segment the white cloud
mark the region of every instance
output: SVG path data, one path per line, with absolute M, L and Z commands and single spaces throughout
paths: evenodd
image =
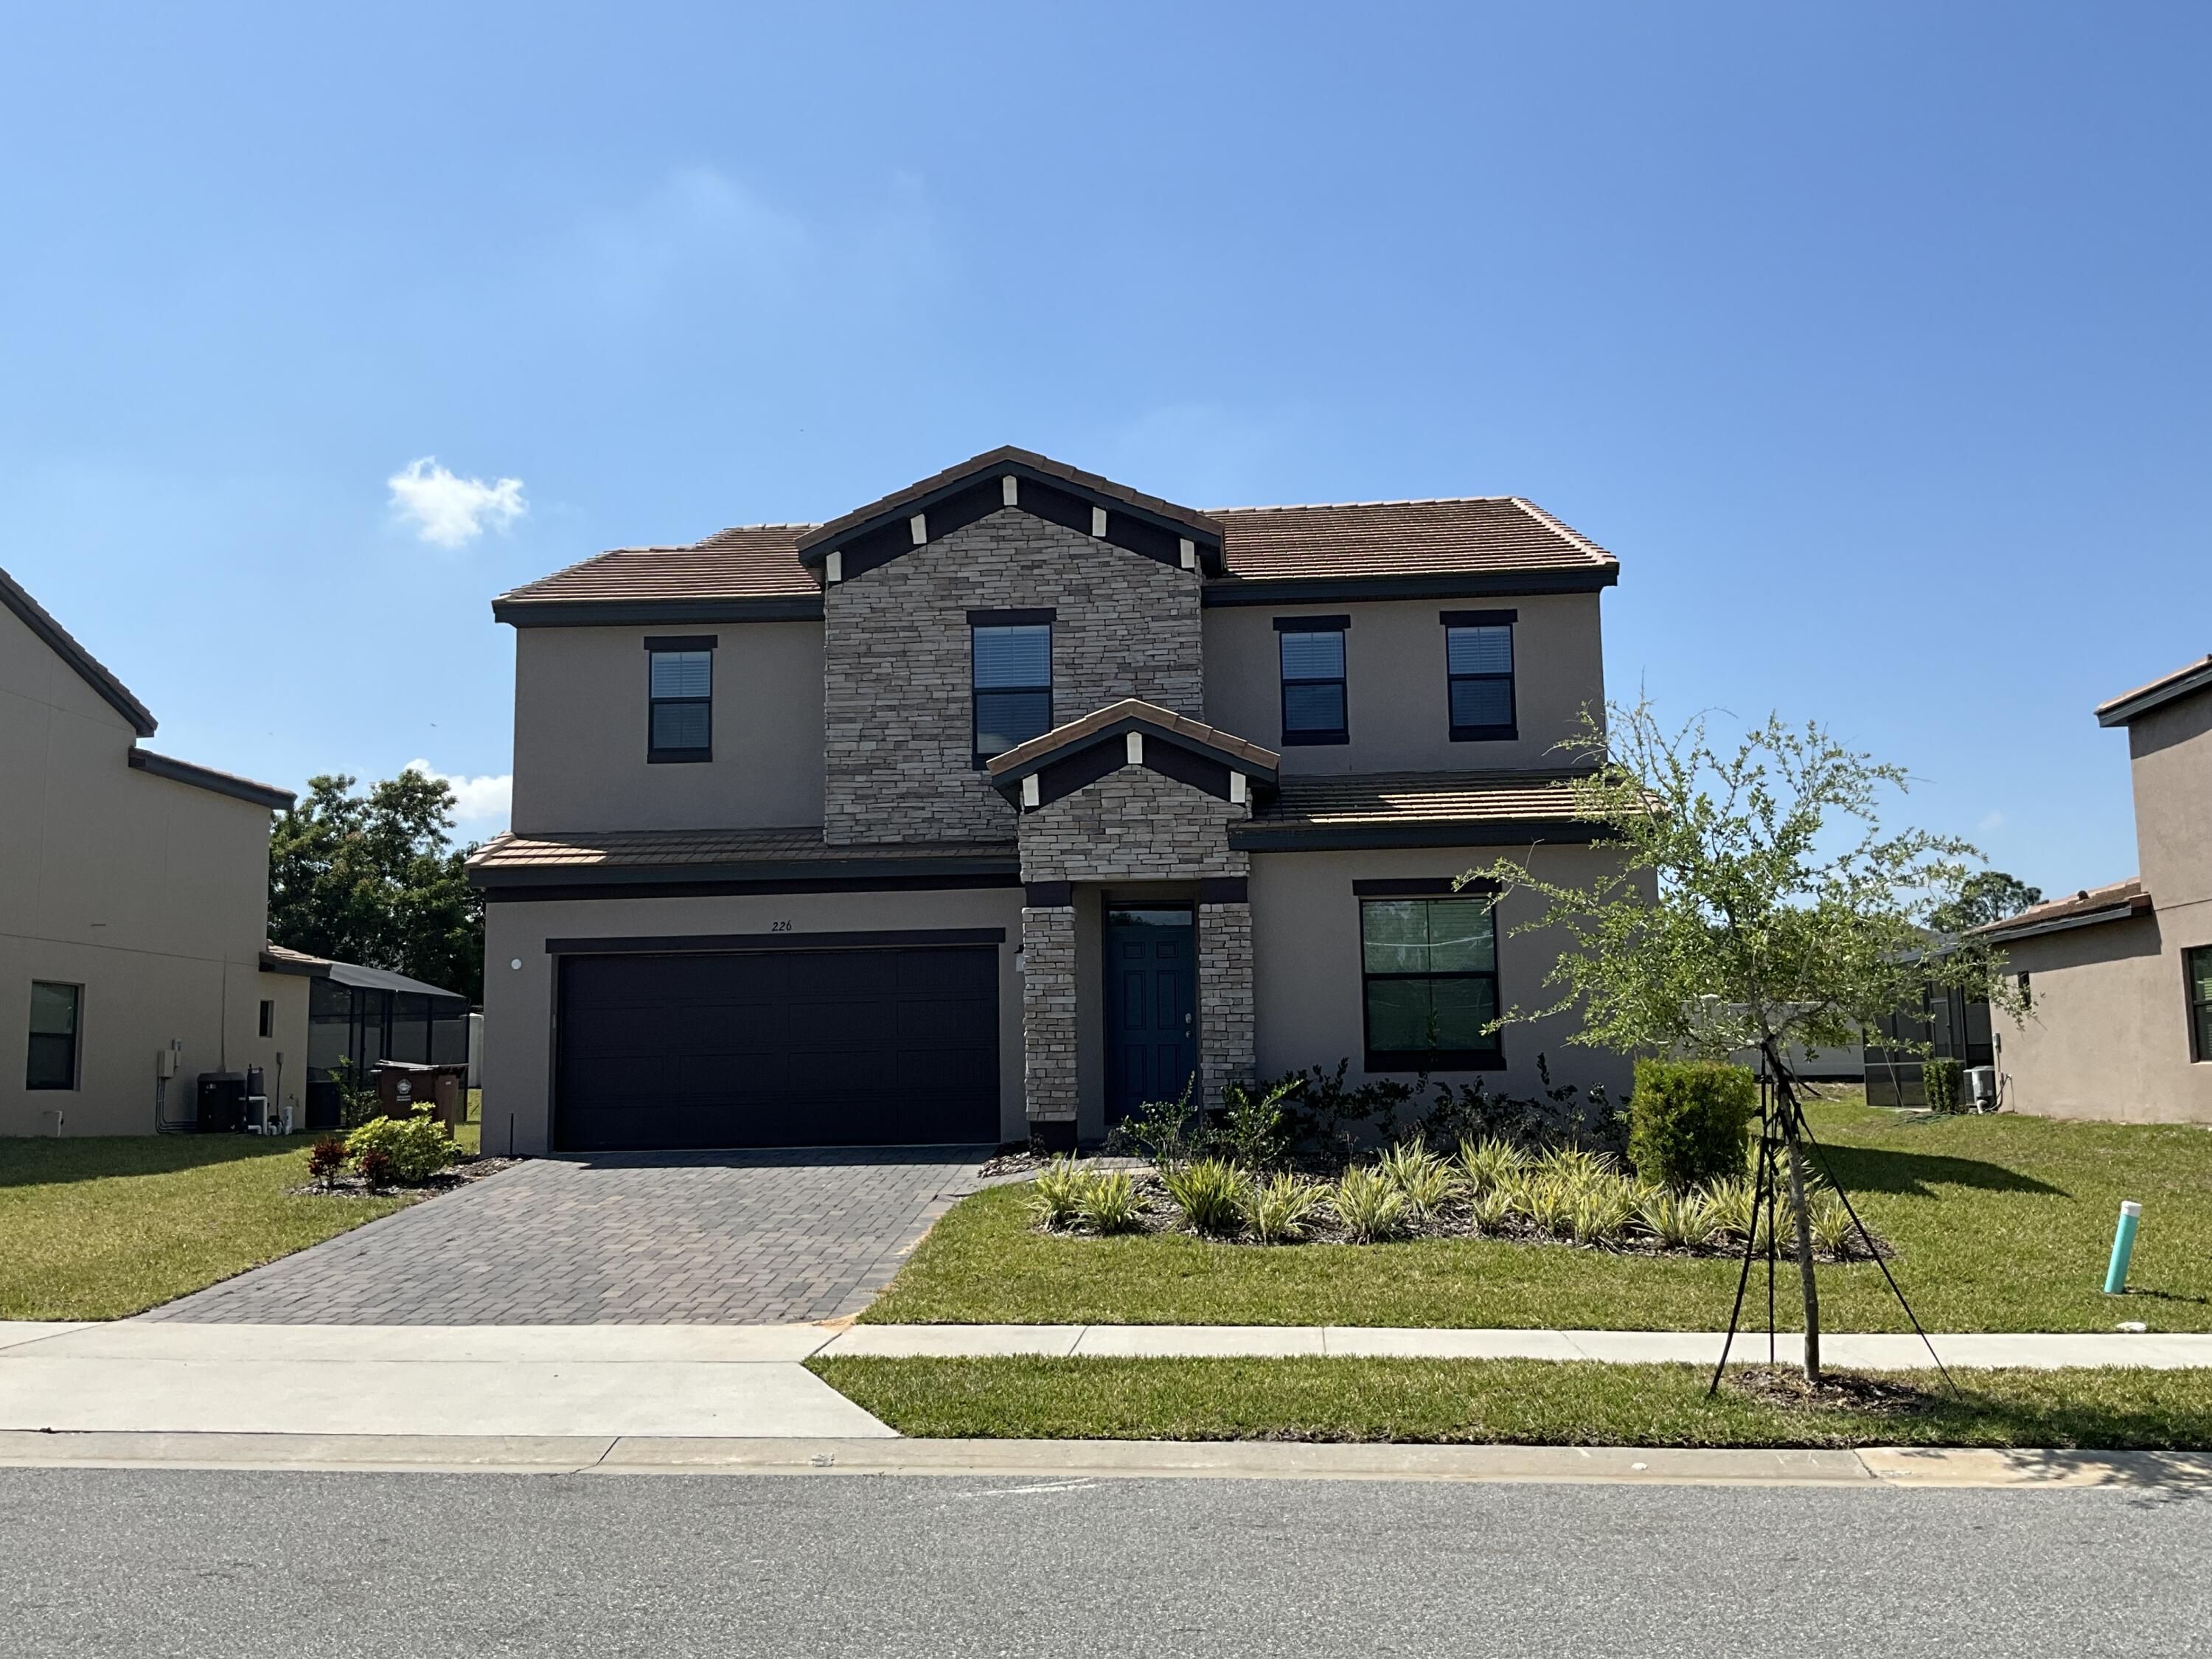
M 507 477 L 489 484 L 478 478 L 459 477 L 428 456 L 413 460 L 387 480 L 393 511 L 424 541 L 444 548 L 459 548 L 478 538 L 488 525 L 503 531 L 528 511 L 522 480 Z
M 511 811 L 512 775 L 469 776 L 442 774 L 424 759 L 411 760 L 404 769 L 444 782 L 455 796 L 453 812 L 458 826 L 474 833 L 495 833 L 507 828 Z

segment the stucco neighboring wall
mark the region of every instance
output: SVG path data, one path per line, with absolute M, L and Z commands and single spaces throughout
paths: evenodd
M 1002 837 L 1011 827 L 1012 811 L 973 763 L 970 610 L 1053 609 L 1053 721 L 1061 725 L 1120 698 L 1136 697 L 1196 717 L 1202 708 L 1201 634 L 1196 575 L 1008 507 L 826 590 L 825 827 L 832 843 Z
M 495 901 L 487 906 L 483 1097 L 484 1150 L 501 1153 L 513 1150 L 539 1156 L 550 1150 L 555 958 L 544 948 L 548 939 L 745 934 L 796 933 L 1000 927 L 1007 935 L 999 951 L 1000 1134 L 1008 1140 L 1024 1139 L 1021 981 L 1012 961 L 1022 936 L 1021 890 L 1009 887 L 937 891 L 803 894 L 533 902 Z
M 1373 1075 L 1364 1071 L 1359 904 L 1352 884 L 1360 879 L 1449 878 L 1491 859 L 1493 848 L 1253 854 L 1250 886 L 1255 957 L 1258 1073 L 1263 1079 L 1316 1064 L 1331 1072 L 1342 1058 L 1351 1061 L 1346 1079 L 1356 1085 Z M 1555 1084 L 1603 1085 L 1616 1104 L 1625 1101 L 1632 1067 L 1629 1058 L 1565 1042 L 1577 1022 L 1554 1018 L 1505 1029 L 1504 1070 L 1447 1074 L 1455 1084 L 1481 1077 L 1492 1091 L 1527 1097 L 1540 1091 L 1536 1057 L 1545 1054 Z M 1515 935 L 1512 930 L 1541 910 L 1541 901 L 1528 894 L 1508 894 L 1500 902 L 1498 926 L 1501 1001 L 1506 1008 L 1541 1006 L 1555 994 L 1540 983 L 1556 959 L 1541 934 Z M 1532 867 L 1551 879 L 1577 883 L 1594 880 L 1611 854 L 1580 846 L 1537 848 Z M 1411 1073 L 1386 1073 L 1411 1083 Z
M 270 813 L 267 808 L 129 768 L 133 734 L 126 722 L 12 614 L 0 610 L 0 1135 L 42 1133 L 59 1109 L 66 1134 L 148 1133 L 155 1128 L 155 1051 L 182 1039 L 185 1089 L 198 1071 L 272 1065 L 276 1042 L 257 1038 L 260 950 L 265 937 Z M 81 985 L 79 1087 L 65 1091 L 26 1088 L 30 986 L 33 980 Z M 183 1111 L 172 1085 L 170 1111 Z
M 2212 901 L 2212 690 L 2154 709 L 2131 723 L 2128 731 L 2141 877 L 2160 912 L 2169 914 L 2185 905 Z
M 823 625 L 813 621 L 656 627 L 521 628 L 517 629 L 513 827 L 519 832 L 641 829 L 803 826 L 822 819 Z M 650 764 L 647 759 L 649 696 L 647 636 L 714 635 L 711 762 Z
M 1210 724 L 1281 750 L 1284 772 L 1312 774 L 1557 767 L 1569 761 L 1551 746 L 1573 732 L 1583 706 L 1601 707 L 1605 696 L 1598 593 L 1502 597 L 1495 599 L 1218 606 L 1204 613 L 1207 675 L 1204 717 Z M 1450 739 L 1444 611 L 1514 610 L 1517 742 L 1455 742 Z M 1346 641 L 1348 744 L 1314 746 L 1282 744 L 1277 618 L 1302 615 L 1349 615 Z
M 2165 912 L 2014 941 L 2004 946 L 2009 970 L 2027 974 L 2034 1011 L 2021 1025 L 1997 1015 L 1994 1026 L 2001 1043 L 2000 1070 L 2009 1078 L 2010 1109 L 2033 1115 L 2124 1121 L 2212 1121 L 2212 1062 L 2191 1062 L 2180 952 L 2184 947 L 2212 943 L 2212 904 L 2197 904 L 2171 915 Z

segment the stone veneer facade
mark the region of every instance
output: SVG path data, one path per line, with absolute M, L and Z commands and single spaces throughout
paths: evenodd
M 1122 697 L 1138 697 L 1197 719 L 1203 714 L 1200 576 L 1012 508 L 1006 508 L 825 590 L 824 837 L 832 844 L 1006 838 L 1012 811 L 972 762 L 970 610 L 1050 608 L 1058 613 L 1053 635 L 1053 720 L 1064 724 Z
M 1075 793 L 1022 816 L 1018 833 L 1024 882 L 1186 881 L 1249 876 L 1249 857 L 1228 845 L 1227 830 L 1249 816 L 1249 805 L 1233 805 L 1142 767 L 1126 765 Z M 1029 1120 L 1042 1136 L 1064 1141 L 1072 1134 L 1078 1106 L 1077 1000 L 1079 967 L 1073 906 L 1029 906 L 1023 910 L 1024 1071 Z M 1212 1100 L 1224 1083 L 1251 1073 L 1255 1062 L 1252 930 L 1248 902 L 1200 903 L 1197 915 L 1196 961 L 1200 1079 L 1204 1098 Z

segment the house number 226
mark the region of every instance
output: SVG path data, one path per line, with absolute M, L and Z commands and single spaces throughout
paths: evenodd
M 793 924 L 790 920 L 772 921 L 770 930 L 774 933 L 786 933 L 793 931 Z

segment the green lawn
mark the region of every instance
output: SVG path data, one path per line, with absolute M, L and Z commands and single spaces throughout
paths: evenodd
M 1340 1441 L 1656 1446 L 1836 1447 L 1923 1444 L 2117 1449 L 2202 1449 L 2212 1444 L 2212 1373 L 2134 1369 L 1959 1373 L 1962 1399 L 1942 1397 L 1933 1373 L 1897 1374 L 1932 1394 L 1927 1409 L 1904 1414 L 1767 1405 L 1729 1393 L 1706 1400 L 1707 1372 L 1687 1366 L 1548 1362 L 1376 1359 L 835 1358 L 808 1362 L 831 1385 L 905 1435 L 918 1437 Z
M 1024 1185 L 992 1188 L 963 1201 L 939 1221 L 887 1291 L 862 1316 L 872 1322 L 1102 1322 L 1709 1329 L 1725 1324 L 1737 1271 L 1729 1260 L 1638 1257 L 1573 1248 L 1469 1240 L 1260 1248 L 1158 1234 L 1106 1239 L 1042 1236 L 1030 1226 Z M 1832 1101 L 1811 1109 L 1815 1131 L 1833 1149 L 1836 1173 L 1899 1254 L 1892 1267 L 1927 1327 L 1937 1330 L 2111 1330 L 2119 1320 L 2140 1320 L 2160 1330 L 2212 1330 L 2212 1133 L 2197 1127 L 2098 1125 L 2013 1116 L 1912 1117 Z M 1863 1262 L 1819 1269 L 1826 1326 L 1860 1332 L 1908 1329 L 1873 1264 Z M 2100 1291 L 2121 1200 L 2145 1204 L 2129 1297 L 2115 1301 Z M 1777 1300 L 1783 1322 L 1796 1328 L 1787 1264 Z M 1753 1281 L 1759 1322 L 1764 1325 L 1763 1279 Z
M 0 1319 L 106 1319 L 128 1316 L 313 1244 L 416 1201 L 412 1196 L 328 1197 L 286 1192 L 306 1181 L 304 1154 L 314 1136 L 271 1139 L 234 1135 L 0 1139 Z M 474 1152 L 472 1126 L 460 1138 L 465 1151 Z

